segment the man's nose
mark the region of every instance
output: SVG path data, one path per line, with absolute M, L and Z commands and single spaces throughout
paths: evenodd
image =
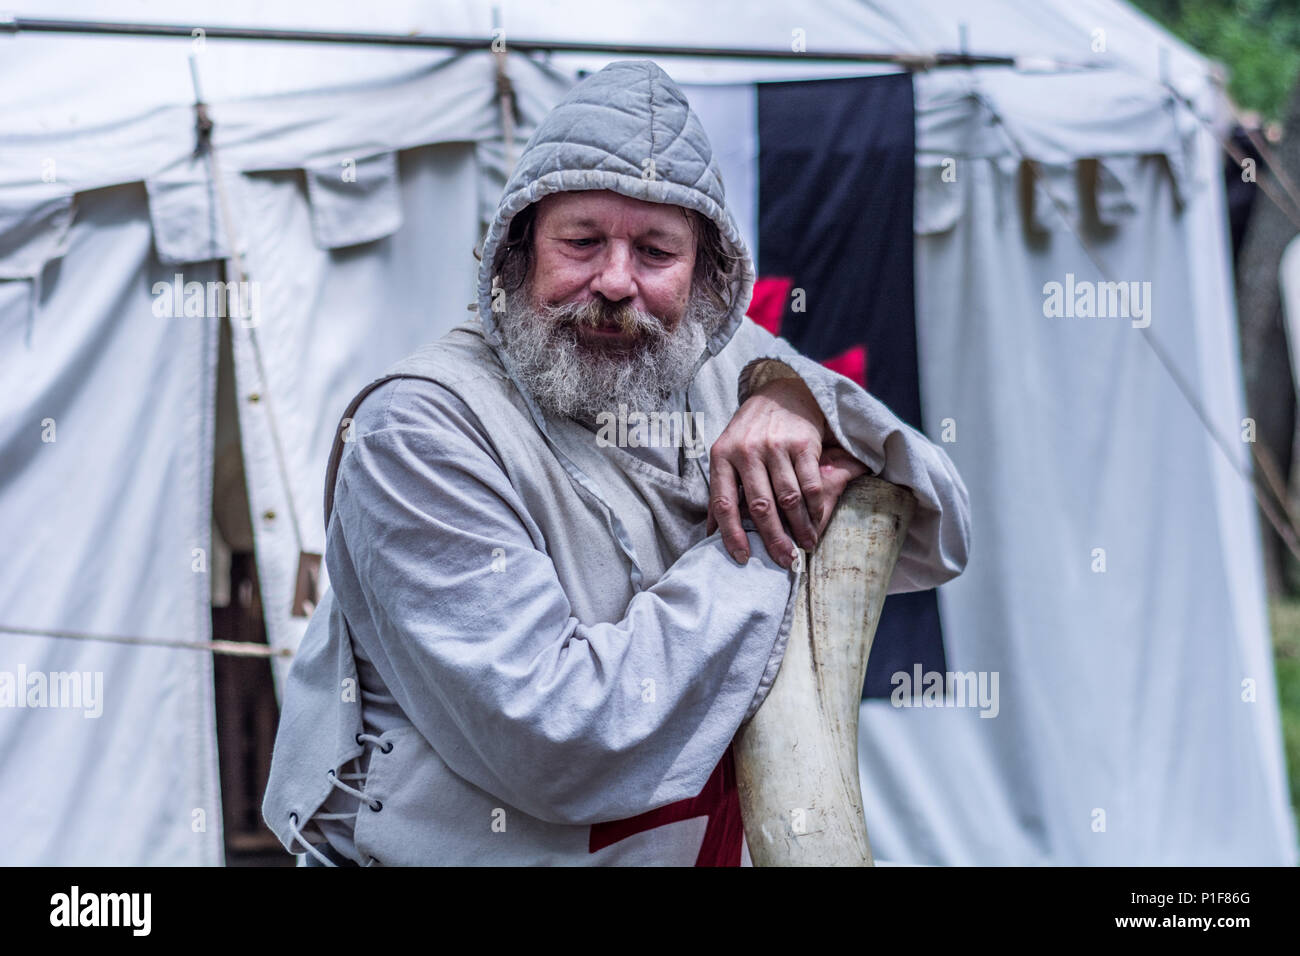
M 611 302 L 616 303 L 635 296 L 637 292 L 630 249 L 623 243 L 609 243 L 590 286 L 592 292 L 599 293 Z

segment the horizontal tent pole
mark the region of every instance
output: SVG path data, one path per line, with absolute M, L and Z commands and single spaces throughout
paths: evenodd
M 324 31 L 32 18 L 0 15 L 0 33 L 50 33 L 189 38 L 199 35 L 209 39 L 263 40 L 285 42 L 330 43 L 454 49 L 466 51 L 490 50 L 494 39 L 416 34 L 353 33 Z M 939 67 L 1014 66 L 1017 60 L 1012 56 L 943 52 L 925 54 L 848 51 L 796 51 L 755 48 L 696 47 L 637 44 L 511 39 L 505 42 L 506 48 L 521 52 L 564 53 L 802 61 L 830 61 L 893 64 L 910 69 L 929 69 Z

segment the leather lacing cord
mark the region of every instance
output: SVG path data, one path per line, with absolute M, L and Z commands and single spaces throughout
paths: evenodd
M 359 803 L 366 803 L 368 799 L 363 790 L 345 783 L 346 780 L 361 782 L 368 776 L 368 772 L 353 772 L 339 774 L 332 768 L 325 772 L 331 786 L 357 798 Z M 292 811 L 289 815 L 289 829 L 299 843 L 306 848 L 306 852 L 310 854 L 324 866 L 333 867 L 338 866 L 318 850 L 304 838 L 298 826 L 298 814 Z M 359 745 L 370 743 L 380 747 L 381 752 L 386 754 L 392 751 L 394 744 L 390 741 L 385 743 L 379 736 L 366 733 L 357 733 L 355 739 Z M 314 815 L 313 819 L 330 820 L 356 819 L 360 812 L 360 805 L 356 811 L 333 813 L 319 813 Z M 382 802 L 376 799 L 367 804 L 372 812 L 380 812 L 383 808 Z

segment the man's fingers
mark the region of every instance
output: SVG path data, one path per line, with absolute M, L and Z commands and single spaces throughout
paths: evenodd
M 737 481 L 735 471 L 723 454 L 716 453 L 710 456 L 710 522 L 721 531 L 724 546 L 738 563 L 743 564 L 749 560 L 748 538 L 740 522 Z
M 823 475 L 830 473 L 840 482 L 838 491 L 842 492 L 849 482 L 869 472 L 868 467 L 842 448 L 832 447 L 824 451 L 819 462 Z
M 804 549 L 811 551 L 816 547 L 816 534 L 805 499 L 800 480 L 790 459 L 779 450 L 768 459 L 767 465 L 776 502 L 787 520 L 794 537 Z M 817 471 L 815 457 L 812 470 Z M 816 483 L 820 489 L 820 475 Z
M 749 515 L 757 527 L 771 557 L 783 567 L 789 568 L 793 562 L 794 543 L 786 534 L 781 519 L 781 513 L 774 498 L 765 463 L 759 458 L 746 458 L 741 465 L 741 480 L 745 489 L 746 505 Z
M 805 543 L 804 547 L 809 550 L 816 547 L 820 536 L 822 514 L 826 507 L 826 493 L 819 463 L 818 452 L 809 446 L 794 456 L 794 470 L 806 513 L 813 531 L 813 541 L 811 546 Z
M 825 512 L 818 522 L 819 534 L 823 533 L 838 501 L 848 483 L 869 471 L 867 466 L 842 449 L 838 448 L 824 449 L 819 462 L 819 470 L 823 480 L 825 498 L 827 505 Z

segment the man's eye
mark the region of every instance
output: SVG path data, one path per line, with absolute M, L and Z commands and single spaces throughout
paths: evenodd
M 598 241 L 592 238 L 580 238 L 567 240 L 569 244 L 577 248 L 588 248 L 587 244 L 593 243 Z
M 652 258 L 662 258 L 669 257 L 671 254 L 655 247 L 643 247 L 643 250 Z

